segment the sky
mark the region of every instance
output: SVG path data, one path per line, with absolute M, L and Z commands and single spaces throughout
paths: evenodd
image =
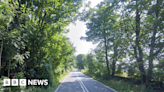
M 75 55 L 82 54 L 87 54 L 90 50 L 95 48 L 97 45 L 98 44 L 92 44 L 92 42 L 88 42 L 83 40 L 80 40 L 81 35 L 82 36 L 86 36 L 85 33 L 87 29 L 85 24 L 86 23 L 78 20 L 77 19 L 76 24 L 75 26 L 72 22 L 67 28 L 69 29 L 69 33 L 65 35 L 67 36 L 74 45 L 74 46 L 76 49 Z M 84 0 L 87 1 L 91 1 L 91 6 L 92 8 L 96 6 L 99 2 L 104 1 L 102 0 Z

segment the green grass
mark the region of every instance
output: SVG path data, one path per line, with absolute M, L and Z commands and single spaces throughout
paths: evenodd
M 114 78 L 110 79 L 106 80 L 108 79 L 102 79 L 102 77 L 99 78 L 94 75 L 95 74 L 90 74 L 87 72 L 83 70 L 82 72 L 87 75 L 100 82 L 110 87 L 111 88 L 112 88 L 119 92 L 153 92 L 151 91 L 146 89 L 144 85 L 135 85 L 129 82 L 127 82 L 123 80 L 118 80 Z

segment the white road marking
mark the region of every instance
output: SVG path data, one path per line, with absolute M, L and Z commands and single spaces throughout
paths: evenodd
M 88 92 L 89 92 L 81 80 L 80 80 L 82 84 L 86 90 Z
M 76 77 L 83 91 L 84 92 L 85 92 L 85 91 L 80 81 L 79 80 L 78 76 L 77 78 L 77 74 L 76 72 Z
M 57 92 L 61 85 L 65 80 L 67 77 L 71 72 L 64 78 L 64 79 L 55 91 L 56 92 Z
M 77 74 L 77 72 L 75 73 L 76 75 L 77 80 L 78 79 L 80 85 L 83 90 L 83 92 L 89 92 L 83 83 L 80 79 Z M 93 79 L 94 78 L 89 77 L 89 78 L 90 78 L 95 81 L 104 86 L 115 92 L 117 92 L 117 91 L 105 85 L 98 81 Z M 55 91 L 56 92 L 57 92 L 63 82 L 64 82 L 71 72 L 64 78 L 64 79 Z M 88 76 L 80 72 L 78 72 L 86 76 L 87 76 L 88 78 Z M 76 71 L 77 71 L 77 70 L 76 69 Z
M 88 76 L 82 73 L 84 75 L 92 79 L 102 85 L 115 92 L 119 92 L 113 89 L 108 86 L 107 86 L 104 84 Z
M 83 86 L 82 88 L 83 90 L 83 87 L 85 88 L 86 92 L 90 92 L 88 90 L 80 79 L 77 74 L 76 72 L 76 74 L 77 78 L 81 86 Z M 83 91 L 85 92 L 84 89 Z

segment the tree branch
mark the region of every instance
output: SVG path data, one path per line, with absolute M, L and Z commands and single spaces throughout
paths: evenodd
M 153 56 L 157 56 L 158 54 L 159 52 L 160 54 L 160 50 L 161 52 L 164 47 L 164 42 L 161 47 L 153 54 Z

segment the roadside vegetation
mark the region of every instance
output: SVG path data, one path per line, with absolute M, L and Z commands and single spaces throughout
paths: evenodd
M 107 79 L 99 76 L 95 76 L 97 75 L 93 73 L 93 74 L 87 72 L 87 70 L 82 70 L 80 71 L 92 78 L 106 85 L 115 90 L 119 92 L 155 92 L 151 89 L 148 89 L 143 85 L 136 84 L 130 81 L 126 80 L 125 80 L 122 78 L 117 78 L 113 77 L 109 79 L 110 78 Z
M 105 0 L 101 2 L 95 7 L 93 8 L 90 7 L 90 2 L 87 3 L 85 7 L 86 7 L 81 14 L 81 21 L 85 21 L 87 29 L 86 32 L 86 36 L 82 36 L 81 39 L 96 44 L 98 44 L 96 48 L 91 50 L 87 55 L 81 54 L 77 55 L 77 65 L 79 69 L 85 69 L 90 76 L 105 83 L 121 91 L 124 87 L 129 89 L 125 90 L 128 92 L 131 90 L 138 92 L 135 86 L 136 85 L 140 86 L 138 88 L 142 87 L 148 89 L 153 89 L 153 91 L 162 92 L 164 91 L 164 16 L 164 4 L 163 0 Z M 115 84 L 110 85 L 110 81 L 112 84 L 114 80 L 116 83 L 125 84 L 121 86 L 117 88 Z M 135 85 L 131 85 L 132 82 Z
M 40 91 L 46 92 L 54 90 L 57 87 L 62 76 L 74 67 L 78 67 L 78 69 L 84 69 L 86 74 L 119 91 L 124 90 L 128 92 L 131 91 L 142 92 L 144 88 L 159 92 L 164 91 L 164 16 L 164 4 L 163 0 L 105 0 L 99 3 L 96 7 L 92 8 L 90 6 L 90 2 L 86 2 L 81 0 L 1 0 L 0 3 L 0 90 L 3 92 L 10 92 L 29 91 L 33 90 L 37 92 Z M 81 37 L 81 40 L 96 43 L 99 45 L 86 55 L 82 54 L 75 56 L 75 48 L 68 38 L 64 36 L 69 30 L 65 28 L 71 23 L 74 23 L 78 18 L 82 21 L 86 22 L 87 31 L 86 32 L 86 36 Z M 23 78 L 32 79 L 49 79 L 49 84 L 48 86 L 6 87 L 2 87 L 3 80 L 4 78 L 19 79 Z M 83 1 L 85 7 L 83 11 L 79 12 L 81 6 Z
M 82 4 L 82 0 L 0 0 L 0 92 L 19 92 L 23 91 L 32 92 L 53 92 L 54 90 L 59 84 L 61 77 L 75 66 L 75 62 L 74 57 L 75 48 L 68 38 L 64 36 L 69 30 L 65 28 L 71 23 L 76 21 L 78 12 Z M 48 86 L 30 86 L 22 87 L 18 86 L 14 87 L 4 87 L 2 86 L 4 78 L 17 79 L 48 79 Z

